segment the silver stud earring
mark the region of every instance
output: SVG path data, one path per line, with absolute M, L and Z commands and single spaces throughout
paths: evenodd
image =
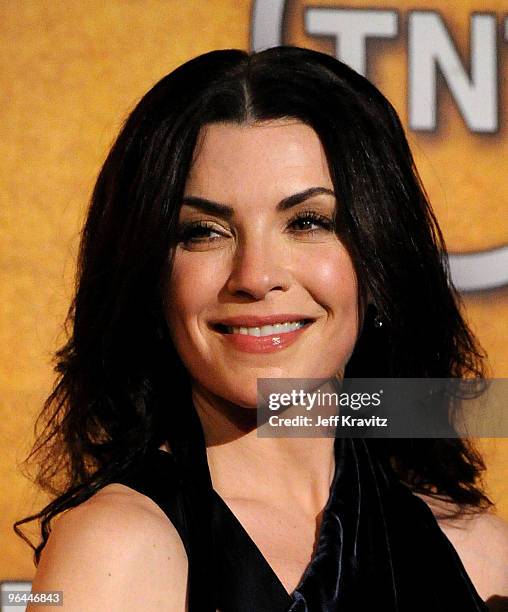
M 378 329 L 382 327 L 384 323 L 382 319 L 379 314 L 376 314 L 376 315 L 373 322 L 374 326 L 374 327 Z

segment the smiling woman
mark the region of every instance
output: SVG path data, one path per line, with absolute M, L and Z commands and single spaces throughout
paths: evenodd
M 42 539 L 35 548 L 35 590 L 64 590 L 66 610 L 82 609 L 253 612 L 386 610 L 391 611 L 486 610 L 486 602 L 508 596 L 506 562 L 507 526 L 493 514 L 481 486 L 482 460 L 467 439 L 372 439 L 320 437 L 259 437 L 257 422 L 258 379 L 447 378 L 484 377 L 484 356 L 460 312 L 460 299 L 450 281 L 444 241 L 415 170 L 401 124 L 392 106 L 370 82 L 328 55 L 293 47 L 279 47 L 252 54 L 237 50 L 214 51 L 191 60 L 165 77 L 144 96 L 127 120 L 99 175 L 81 240 L 76 293 L 67 317 L 73 333 L 56 356 L 57 383 L 40 417 L 47 424 L 33 450 L 41 465 L 38 480 L 55 498 L 37 514 L 16 522 L 40 519 Z

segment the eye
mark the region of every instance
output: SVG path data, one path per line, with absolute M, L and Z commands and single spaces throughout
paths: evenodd
M 289 223 L 290 226 L 299 226 L 304 229 L 297 230 L 298 233 L 311 234 L 311 235 L 322 230 L 327 231 L 333 231 L 334 227 L 333 220 L 325 216 L 319 214 L 313 211 L 304 211 L 297 214 Z M 318 229 L 311 229 L 308 225 L 317 225 Z
M 185 245 L 215 241 L 218 238 L 212 238 L 208 235 L 214 232 L 217 236 L 221 235 L 215 227 L 204 221 L 198 221 L 196 222 L 185 223 L 179 228 L 178 235 L 178 240 Z

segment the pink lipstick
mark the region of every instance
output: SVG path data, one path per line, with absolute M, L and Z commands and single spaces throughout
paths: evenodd
M 278 315 L 254 316 L 240 316 L 224 318 L 210 323 L 213 330 L 220 334 L 223 339 L 237 349 L 242 351 L 256 353 L 269 353 L 284 349 L 292 344 L 311 326 L 315 319 L 301 314 L 280 314 Z M 276 326 L 272 334 L 271 326 Z

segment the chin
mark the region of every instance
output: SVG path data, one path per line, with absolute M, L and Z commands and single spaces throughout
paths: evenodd
M 218 378 L 212 380 L 193 378 L 201 393 L 208 397 L 213 402 L 227 403 L 247 409 L 256 410 L 257 406 L 257 384 L 255 378 L 251 381 L 247 382 L 243 378 L 243 384 L 235 380 Z
M 257 386 L 255 382 L 253 389 L 239 389 L 237 388 L 229 390 L 229 394 L 226 390 L 225 396 L 230 402 L 242 408 L 255 411 L 257 408 Z

